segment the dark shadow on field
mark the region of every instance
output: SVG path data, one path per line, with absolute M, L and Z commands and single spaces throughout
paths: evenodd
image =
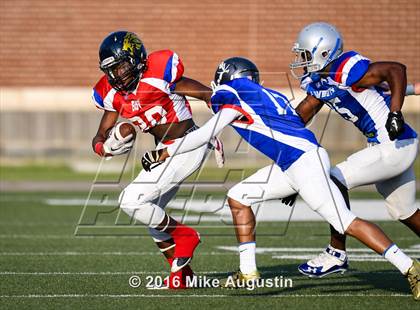
M 370 272 L 364 272 L 353 269 L 351 269 L 343 275 L 337 274 L 322 278 L 309 278 L 300 274 L 297 269 L 298 263 L 294 264 L 286 264 L 271 266 L 263 266 L 259 267 L 263 279 L 273 278 L 277 276 L 283 276 L 283 278 L 292 278 L 294 287 L 258 289 L 251 291 L 243 289 L 239 291 L 234 290 L 232 295 L 244 296 L 242 295 L 253 296 L 265 296 L 295 294 L 347 294 L 351 295 L 355 293 L 368 295 L 376 293 L 372 291 L 382 290 L 394 294 L 410 294 L 410 289 L 407 280 L 397 270 L 389 269 L 377 270 Z M 225 278 L 231 273 L 222 273 L 218 274 L 211 275 L 218 278 Z

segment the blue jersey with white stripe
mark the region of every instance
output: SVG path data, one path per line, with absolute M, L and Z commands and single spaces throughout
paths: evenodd
M 370 64 L 370 60 L 353 51 L 343 53 L 338 59 L 333 62 L 329 75 L 321 78 L 318 74 L 312 74 L 301 81 L 301 87 L 309 94 L 326 103 L 329 107 L 337 112 L 345 119 L 352 122 L 367 138 L 368 142 L 372 142 L 381 143 L 390 141 L 385 125 L 390 109 L 390 95 L 384 94 L 380 87 L 373 87 L 366 89 L 358 89 L 353 85 L 360 80 L 368 70 Z M 397 138 L 400 140 L 418 137 L 416 133 L 408 124 L 405 124 L 405 131 Z
M 306 128 L 300 117 L 296 113 L 285 96 L 278 92 L 265 88 L 258 84 L 246 78 L 239 78 L 219 86 L 215 88 L 211 101 L 211 108 L 216 113 L 223 108 L 232 108 L 241 112 L 243 116 L 230 125 L 250 144 L 264 154 L 277 163 L 283 171 L 287 170 L 301 155 L 308 151 L 318 147 L 318 143 L 314 134 Z

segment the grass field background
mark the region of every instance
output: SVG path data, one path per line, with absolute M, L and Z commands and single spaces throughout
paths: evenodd
M 86 193 L 35 193 L 15 193 L 2 191 L 0 198 L 0 309 L 72 309 L 76 308 L 131 309 L 213 308 L 218 307 L 237 309 L 241 308 L 258 309 L 265 307 L 280 308 L 318 308 L 326 309 L 349 308 L 415 309 L 417 305 L 413 302 L 406 279 L 392 266 L 371 252 L 348 251 L 355 258 L 351 263 L 351 270 L 344 276 L 338 275 L 322 279 L 308 279 L 298 274 L 296 267 L 304 258 L 313 256 L 328 243 L 329 228 L 322 222 L 291 222 L 286 231 L 287 222 L 273 222 L 259 223 L 258 230 L 258 248 L 284 248 L 273 252 L 258 253 L 257 260 L 264 279 L 282 276 L 293 280 L 293 288 L 259 288 L 255 290 L 192 289 L 181 291 L 149 290 L 142 287 L 133 289 L 127 284 L 130 275 L 138 275 L 144 280 L 146 276 L 167 275 L 169 268 L 143 227 L 136 227 L 135 235 L 117 236 L 90 236 L 78 237 L 74 234 L 83 206 L 62 206 L 47 204 L 46 199 L 56 198 L 67 199 L 86 197 Z M 220 246 L 236 246 L 233 229 L 214 223 L 201 223 L 196 228 L 202 235 L 203 242 L 198 249 L 192 265 L 198 275 L 222 279 L 238 268 L 238 257 L 235 252 L 223 250 Z M 419 239 L 398 222 L 382 222 L 378 224 L 403 248 L 409 249 L 411 255 L 420 256 Z M 360 243 L 349 239 L 348 248 L 364 248 Z M 359 261 L 361 257 L 368 257 L 367 261 Z
M 0 181 L 92 181 L 97 173 L 95 172 L 79 171 L 64 163 L 56 162 L 40 162 L 34 163 L 28 162 L 26 163 L 13 164 L 5 165 L 0 163 Z M 219 180 L 226 176 L 227 172 L 232 169 L 238 172 L 238 168 L 233 168 L 228 165 L 222 169 L 215 168 L 205 165 L 200 171 L 200 179 L 210 181 Z M 128 181 L 132 179 L 133 175 L 136 176 L 141 168 L 139 164 L 135 166 L 127 168 L 122 175 L 122 179 Z M 113 180 L 121 175 L 117 172 L 106 172 L 99 175 L 100 180 L 104 180 L 109 179 Z M 263 164 L 255 167 L 249 167 L 243 168 L 244 176 L 249 176 L 264 165 Z M 420 179 L 420 157 L 414 163 L 414 169 L 417 179 Z M 330 161 L 337 164 L 346 158 L 340 157 Z M 239 174 L 232 175 L 234 181 L 240 181 Z M 196 179 L 196 174 L 193 174 L 189 180 Z M 93 164 L 93 171 L 98 165 L 98 163 Z M 232 164 L 229 160 L 227 164 Z

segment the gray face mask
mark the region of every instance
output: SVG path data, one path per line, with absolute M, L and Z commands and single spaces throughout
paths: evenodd
M 341 55 L 343 51 L 343 43 L 342 36 L 335 27 L 329 24 L 320 22 L 308 25 L 302 29 L 298 36 L 298 38 L 292 49 L 292 50 L 296 55 L 295 61 L 290 64 L 291 73 L 295 78 L 300 79 L 308 74 L 322 70 L 330 63 Z

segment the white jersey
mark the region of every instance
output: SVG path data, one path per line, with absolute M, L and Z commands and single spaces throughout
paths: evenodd
M 337 112 L 345 119 L 352 122 L 368 139 L 368 142 L 382 143 L 390 141 L 385 125 L 390 109 L 389 110 L 391 97 L 383 92 L 379 87 L 372 87 L 365 89 L 359 89 L 354 86 L 366 73 L 370 64 L 370 60 L 353 51 L 343 53 L 338 59 L 333 62 L 329 75 L 321 78 L 317 73 L 313 74 L 301 80 L 301 88 L 314 97 L 326 103 L 329 107 Z M 405 131 L 398 137 L 398 141 L 417 137 L 416 132 L 407 124 L 405 124 Z

